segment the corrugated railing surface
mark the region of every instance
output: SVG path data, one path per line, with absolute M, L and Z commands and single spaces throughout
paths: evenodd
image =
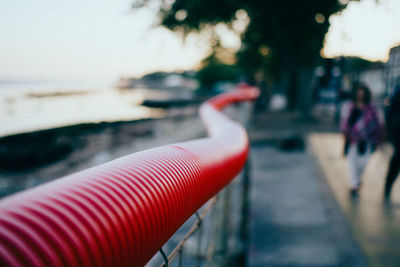
M 184 222 L 209 199 L 230 182 L 245 164 L 248 151 L 248 139 L 244 128 L 217 111 L 230 103 L 255 99 L 259 92 L 254 88 L 246 88 L 241 90 L 220 95 L 203 104 L 200 109 L 200 115 L 207 128 L 210 137 L 202 139 L 160 147 L 133 154 L 81 172 L 61 178 L 49 183 L 6 198 L 0 201 L 0 266 L 143 266 Z

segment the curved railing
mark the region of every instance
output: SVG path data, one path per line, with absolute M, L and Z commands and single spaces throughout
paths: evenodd
M 218 111 L 230 103 L 255 99 L 259 91 L 251 87 L 240 90 L 220 95 L 203 104 L 200 109 L 200 115 L 208 130 L 209 137 L 202 139 L 165 146 L 136 153 L 84 171 L 61 178 L 49 183 L 6 198 L 0 201 L 0 266 L 143 266 L 188 218 L 208 200 L 229 183 L 244 166 L 248 152 L 248 139 L 245 129 Z

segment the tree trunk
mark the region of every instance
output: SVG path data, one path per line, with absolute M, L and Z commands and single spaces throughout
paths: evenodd
M 298 88 L 298 72 L 296 69 L 292 69 L 289 74 L 289 84 L 287 93 L 288 107 L 289 110 L 293 110 L 297 108 Z
M 292 69 L 289 75 L 289 82 L 287 94 L 288 104 L 288 109 L 291 110 L 299 109 L 305 117 L 308 117 L 310 114 L 312 102 L 312 89 L 313 73 L 312 69 Z
M 298 108 L 300 109 L 304 119 L 308 119 L 311 117 L 312 103 L 312 93 L 314 73 L 312 69 L 301 69 L 299 70 L 298 97 Z

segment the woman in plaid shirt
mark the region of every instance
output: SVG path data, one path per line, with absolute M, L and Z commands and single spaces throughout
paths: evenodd
M 364 85 L 358 85 L 353 88 L 352 95 L 352 101 L 347 107 L 342 110 L 340 126 L 341 130 L 344 135 L 346 141 L 345 148 L 345 153 L 348 158 L 350 185 L 350 192 L 352 196 L 357 196 L 361 183 L 361 177 L 370 156 L 381 142 L 383 134 L 383 127 L 378 115 L 376 108 L 371 103 L 371 94 L 369 89 Z

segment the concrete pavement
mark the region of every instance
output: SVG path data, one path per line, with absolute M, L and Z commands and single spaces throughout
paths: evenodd
M 253 142 L 250 158 L 251 166 L 251 208 L 252 212 L 250 232 L 251 242 L 249 257 L 249 266 L 367 266 L 366 260 L 342 212 L 333 195 L 315 158 L 310 150 L 282 151 L 277 145 L 282 137 L 289 136 L 305 136 L 316 126 L 311 122 L 299 121 L 295 114 L 272 114 L 265 118 L 258 117 L 250 130 L 250 135 Z
M 341 150 L 343 146 L 343 142 L 339 134 L 325 133 L 314 133 L 309 136 L 309 142 L 313 151 L 318 159 L 329 184 L 333 191 L 335 198 L 339 204 L 358 242 L 367 256 L 369 265 L 374 266 L 400 266 L 400 182 L 394 184 L 392 195 L 392 199 L 390 203 L 385 203 L 382 197 L 385 177 L 391 152 L 390 146 L 386 145 L 381 149 L 374 153 L 369 162 L 362 179 L 363 185 L 358 198 L 351 198 L 348 193 L 347 172 L 347 163 L 345 158 L 341 154 Z

